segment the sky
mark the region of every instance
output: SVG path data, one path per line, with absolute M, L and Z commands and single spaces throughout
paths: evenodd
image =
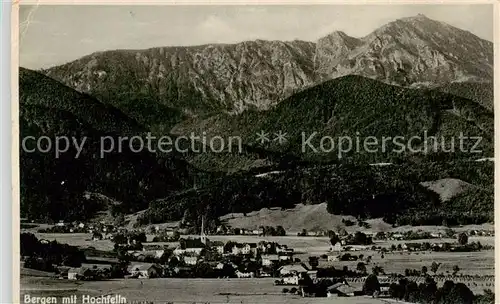
M 192 5 L 184 6 L 139 6 L 95 5 L 91 6 L 49 5 L 30 6 L 22 5 L 20 9 L 20 65 L 27 68 L 35 69 L 46 68 L 74 60 L 97 51 L 120 49 L 141 49 L 164 46 L 183 46 L 213 43 L 234 43 L 253 39 L 276 40 L 298 40 L 314 41 L 334 31 L 339 30 L 355 37 L 365 36 L 380 26 L 400 18 L 423 14 L 432 19 L 438 20 L 471 32 L 484 39 L 493 41 L 493 5 L 407 5 L 306 5 L 284 6 L 269 5 L 251 6 L 247 5 L 227 6 Z

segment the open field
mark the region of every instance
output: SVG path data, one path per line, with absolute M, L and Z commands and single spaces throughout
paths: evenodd
M 402 226 L 393 228 L 390 224 L 386 223 L 381 219 L 371 219 L 366 221 L 372 227 L 368 228 L 360 227 L 356 225 L 346 227 L 341 219 L 348 219 L 356 222 L 355 218 L 351 216 L 336 215 L 328 213 L 326 203 L 311 205 L 298 204 L 292 209 L 281 210 L 281 208 L 264 208 L 260 210 L 248 213 L 245 215 L 241 213 L 233 213 L 220 217 L 221 221 L 226 221 L 230 226 L 248 229 L 257 229 L 261 226 L 275 226 L 279 225 L 283 226 L 290 235 L 295 235 L 303 229 L 310 231 L 323 230 L 336 230 L 333 228 L 340 227 L 344 228 L 350 233 L 358 231 L 369 232 L 390 231 L 397 232 L 420 229 L 424 231 L 435 232 L 444 231 L 448 227 L 442 226 Z M 484 224 L 480 225 L 469 225 L 452 229 L 458 231 L 462 231 L 475 229 L 494 230 L 494 224 Z
M 114 246 L 113 242 L 109 240 L 92 241 L 92 235 L 87 233 L 38 233 L 38 232 L 34 234 L 40 240 L 44 239 L 50 241 L 55 240 L 60 243 L 67 244 L 84 248 L 93 247 L 98 250 L 102 250 L 107 251 L 113 250 Z
M 278 207 L 272 208 L 264 208 L 260 210 L 248 213 L 245 216 L 241 213 L 232 213 L 221 217 L 220 219 L 227 222 L 230 226 L 249 229 L 258 229 L 259 226 L 274 226 L 281 225 L 288 231 L 300 231 L 305 228 L 310 231 L 319 230 L 326 230 L 331 229 L 337 225 L 343 226 L 342 221 L 343 218 L 352 220 L 356 219 L 351 216 L 341 216 L 328 213 L 326 207 L 326 203 L 321 204 L 309 205 L 297 204 L 295 208 L 282 210 Z
M 336 299 L 328 298 L 305 298 L 295 295 L 281 294 L 282 286 L 273 286 L 273 279 L 173 279 L 169 278 L 159 279 L 148 279 L 142 280 L 128 279 L 93 282 L 74 282 L 41 278 L 21 278 L 21 299 L 27 294 L 33 296 L 56 296 L 61 297 L 75 294 L 97 296 L 112 294 L 117 294 L 127 298 L 127 303 L 133 303 L 133 301 L 151 301 L 155 303 L 165 303 L 169 301 L 176 303 L 260 303 L 281 303 L 304 304 L 308 303 L 321 304 L 331 303 L 352 304 L 378 304 L 387 303 L 387 300 L 366 298 L 367 297 L 341 298 Z
M 303 298 L 296 295 L 282 294 L 281 290 L 285 287 L 290 288 L 294 286 L 274 286 L 272 278 L 250 279 L 180 279 L 172 278 L 150 279 L 120 279 L 104 281 L 72 281 L 47 278 L 21 277 L 21 299 L 26 295 L 35 296 L 54 296 L 59 298 L 72 295 L 88 295 L 92 296 L 113 295 L 119 295 L 126 298 L 128 304 L 137 301 L 152 301 L 156 303 L 165 303 L 169 301 L 176 303 L 294 303 L 298 304 L 313 303 L 324 303 L 367 304 L 388 303 L 383 299 L 373 299 L 365 297 L 341 298 Z M 494 289 L 491 287 L 477 287 L 467 283 L 473 292 L 478 293 L 485 288 Z M 349 283 L 357 289 L 361 289 L 361 283 Z M 443 283 L 438 282 L 438 286 Z
M 375 265 L 380 266 L 388 273 L 399 273 L 403 274 L 406 268 L 419 270 L 425 265 L 429 270 L 432 262 L 441 263 L 441 264 L 436 274 L 442 274 L 453 273 L 452 269 L 454 265 L 458 265 L 460 269 L 459 273 L 470 275 L 494 275 L 494 251 L 490 251 L 472 252 L 473 253 L 461 252 L 444 252 L 406 253 L 389 253 L 384 255 L 384 259 L 382 259 L 380 254 L 368 251 L 365 252 L 361 251 L 353 254 L 362 254 L 365 256 L 372 256 L 372 262 L 366 266 L 369 271 Z M 358 262 L 350 261 L 338 261 L 336 262 L 325 262 L 319 265 L 331 265 L 337 268 L 341 268 L 345 265 L 351 269 L 355 269 Z

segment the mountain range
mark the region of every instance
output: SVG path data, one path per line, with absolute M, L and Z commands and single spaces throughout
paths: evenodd
M 450 25 L 419 15 L 390 22 L 362 38 L 351 37 L 342 32 L 334 32 L 314 42 L 298 41 L 247 41 L 235 44 L 214 44 L 184 47 L 161 47 L 144 50 L 115 50 L 94 53 L 71 62 L 45 70 L 45 74 L 81 92 L 88 93 L 129 113 L 138 120 L 155 124 L 158 120 L 154 113 L 160 111 L 175 122 L 179 121 L 179 115 L 194 116 L 217 112 L 239 113 L 247 109 L 266 110 L 293 94 L 327 80 L 347 75 L 359 75 L 394 85 L 433 87 L 455 82 L 492 82 L 493 72 L 493 43 Z

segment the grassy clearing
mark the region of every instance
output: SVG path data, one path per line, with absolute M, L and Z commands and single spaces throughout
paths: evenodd
M 245 217 L 243 213 L 234 213 L 223 216 L 220 219 L 227 222 L 230 226 L 248 229 L 257 229 L 261 226 L 275 226 L 279 225 L 283 226 L 290 235 L 294 235 L 303 229 L 310 231 L 323 230 L 334 230 L 338 227 L 345 228 L 350 234 L 357 231 L 370 232 L 382 232 L 396 231 L 400 232 L 410 230 L 420 230 L 432 232 L 443 232 L 448 228 L 444 226 L 402 226 L 393 228 L 390 224 L 385 223 L 382 219 L 372 219 L 365 221 L 372 226 L 367 229 L 356 225 L 347 227 L 342 223 L 342 219 L 349 219 L 356 222 L 355 218 L 351 216 L 346 216 L 336 215 L 328 213 L 326 203 L 320 204 L 308 205 L 298 204 L 292 209 L 281 210 L 281 208 L 264 208 L 258 211 L 247 213 Z M 480 225 L 469 225 L 461 227 L 453 228 L 455 231 L 477 230 L 494 230 L 494 224 L 484 224 Z
M 471 275 L 494 275 L 494 251 L 486 251 L 469 253 L 453 252 L 443 252 L 407 253 L 389 253 L 385 254 L 383 260 L 380 254 L 372 251 L 360 251 L 353 253 L 357 255 L 362 254 L 366 257 L 372 255 L 372 262 L 367 265 L 368 270 L 375 266 L 381 266 L 388 273 L 399 273 L 404 274 L 405 269 L 420 269 L 425 265 L 429 270 L 429 274 L 432 262 L 441 263 L 441 265 L 436 274 L 442 274 L 453 273 L 452 267 L 457 264 L 461 269 L 459 273 Z M 358 261 L 344 261 L 328 262 L 324 261 L 319 265 L 324 266 L 329 266 L 340 267 L 347 266 L 355 269 Z
M 92 241 L 92 235 L 87 233 L 34 233 L 38 239 L 44 239 L 50 241 L 55 240 L 60 243 L 76 246 L 83 248 L 93 247 L 98 250 L 108 251 L 113 250 L 114 244 L 109 240 Z

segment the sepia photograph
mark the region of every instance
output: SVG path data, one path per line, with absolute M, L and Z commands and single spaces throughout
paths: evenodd
M 19 162 L 18 207 L 19 269 L 18 301 L 27 304 L 205 304 L 228 303 L 251 304 L 389 304 L 495 304 L 494 144 L 494 44 L 499 15 L 497 3 L 335 3 L 325 3 L 241 4 L 120 4 L 20 3 L 18 9 L 18 62 L 14 67 L 18 93 L 15 97 Z

